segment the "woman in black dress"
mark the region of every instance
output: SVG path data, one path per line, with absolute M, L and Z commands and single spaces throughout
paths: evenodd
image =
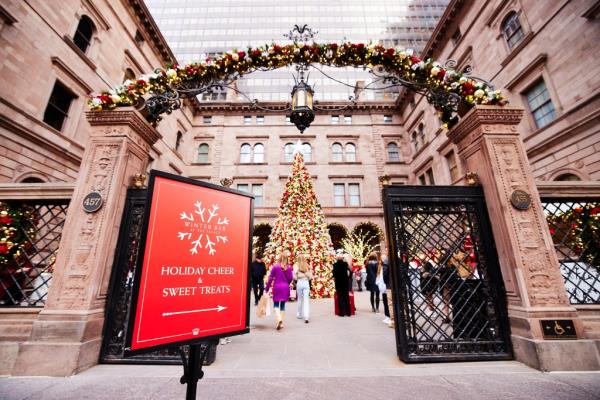
M 337 260 L 333 266 L 333 274 L 338 303 L 339 315 L 342 316 L 351 316 L 351 312 L 349 296 L 349 283 L 352 273 L 346 261 L 344 261 L 344 254 L 340 252 L 337 255 Z
M 366 287 L 370 294 L 370 300 L 373 312 L 379 312 L 380 295 L 378 286 L 375 284 L 380 265 L 380 261 L 378 253 L 373 252 L 369 255 L 366 267 L 367 274 L 366 281 Z

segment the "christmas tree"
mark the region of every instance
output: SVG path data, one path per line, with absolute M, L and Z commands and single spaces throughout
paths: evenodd
M 295 156 L 292 168 L 292 173 L 286 183 L 280 204 L 277 219 L 265 250 L 265 259 L 268 265 L 273 265 L 276 256 L 285 251 L 289 251 L 291 255 L 291 264 L 300 253 L 307 254 L 313 273 L 313 278 L 311 282 L 311 297 L 315 298 L 332 297 L 334 289 L 331 271 L 333 260 L 333 249 L 321 207 L 317 199 L 310 176 L 304 164 L 303 156 L 298 152 Z

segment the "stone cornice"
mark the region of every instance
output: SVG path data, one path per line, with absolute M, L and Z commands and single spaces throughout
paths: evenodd
M 431 57 L 434 50 L 441 41 L 448 40 L 448 36 L 446 32 L 449 26 L 453 21 L 454 17 L 460 12 L 466 0 L 452 0 L 448 5 L 444 13 L 440 19 L 430 39 L 421 53 L 421 58 L 426 58 Z
M 520 108 L 512 107 L 508 107 L 477 105 L 472 108 L 459 122 L 455 127 L 447 132 L 448 137 L 452 143 L 457 143 L 472 132 L 475 129 L 482 125 L 488 124 L 499 125 L 517 125 L 521 121 L 524 110 Z M 515 128 L 514 134 L 518 134 Z
M 139 20 L 148 35 L 150 36 L 151 40 L 149 44 L 160 54 L 165 64 L 168 63 L 176 62 L 176 57 L 172 52 L 161 32 L 148 9 L 142 0 L 125 0 L 125 2 L 129 4 L 129 8 L 135 12 L 135 15 Z
M 75 186 L 75 182 L 62 182 L 58 183 L 0 183 L 0 200 L 54 200 L 71 199 Z
M 91 126 L 102 126 L 125 125 L 129 127 L 138 134 L 150 145 L 152 145 L 158 141 L 162 137 L 158 131 L 153 127 L 136 111 L 132 108 L 126 109 L 127 108 L 117 111 L 113 110 L 109 111 L 90 111 L 86 112 L 87 119 Z
M 536 181 L 536 185 L 541 198 L 553 199 L 568 198 L 572 200 L 579 199 L 600 199 L 600 182 L 594 181 L 580 181 L 575 184 L 571 181 L 554 181 L 550 182 L 540 181 Z
M 93 90 L 86 82 L 79 77 L 79 75 L 74 72 L 66 63 L 62 61 L 59 57 L 54 56 L 50 58 L 53 65 L 54 65 L 64 73 L 67 75 L 83 89 L 86 94 L 91 94 Z

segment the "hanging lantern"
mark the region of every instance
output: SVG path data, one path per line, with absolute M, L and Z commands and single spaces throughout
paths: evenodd
M 294 123 L 301 133 L 303 133 L 305 129 L 309 127 L 314 120 L 315 116 L 313 109 L 313 91 L 311 87 L 301 79 L 294 87 L 292 91 L 292 111 L 290 117 L 290 122 Z

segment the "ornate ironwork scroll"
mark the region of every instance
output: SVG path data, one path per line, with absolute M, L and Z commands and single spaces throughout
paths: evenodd
M 389 186 L 385 189 L 386 223 L 391 244 L 392 275 L 395 307 L 397 319 L 398 354 L 405 362 L 417 362 L 510 359 L 511 355 L 504 291 L 488 222 L 481 187 L 405 187 Z

